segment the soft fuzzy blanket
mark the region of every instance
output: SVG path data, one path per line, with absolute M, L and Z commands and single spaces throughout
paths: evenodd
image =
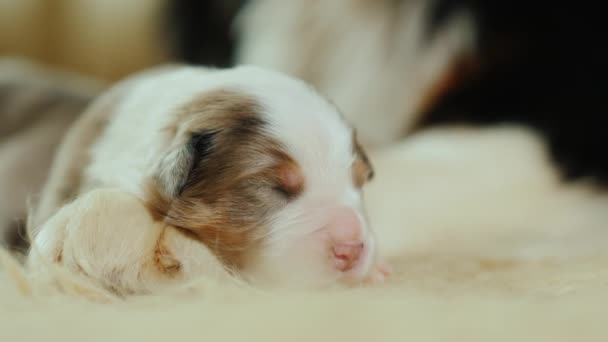
M 367 191 L 368 209 L 379 236 L 380 246 L 392 262 L 395 273 L 386 283 L 375 287 L 341 288 L 302 292 L 250 288 L 244 285 L 221 283 L 214 279 L 203 279 L 158 296 L 119 299 L 114 297 L 59 269 L 54 269 L 44 277 L 33 277 L 5 252 L 1 256 L 3 270 L 0 274 L 0 341 L 134 341 L 221 341 L 228 340 L 268 341 L 608 341 L 608 327 L 604 324 L 608 297 L 608 255 L 604 247 L 608 241 L 608 198 L 585 184 L 566 185 L 560 182 L 546 157 L 540 142 L 532 133 L 514 126 L 480 131 L 466 128 L 443 129 L 420 134 L 399 145 L 371 154 L 378 176 Z

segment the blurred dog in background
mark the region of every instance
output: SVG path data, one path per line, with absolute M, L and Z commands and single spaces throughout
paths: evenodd
M 237 18 L 232 28 L 231 44 L 221 47 L 223 56 L 233 56 L 216 62 L 222 64 L 233 59 L 239 62 L 270 66 L 308 80 L 330 96 L 354 122 L 364 142 L 373 146 L 386 145 L 416 131 L 436 125 L 454 123 L 471 125 L 513 123 L 531 127 L 546 140 L 552 156 L 566 179 L 592 178 L 605 183 L 608 179 L 608 157 L 603 150 L 604 113 L 601 103 L 607 53 L 601 46 L 600 12 L 593 8 L 562 3 L 532 3 L 521 1 L 434 0 L 381 0 L 299 1 L 259 0 L 231 2 L 229 18 Z M 197 1 L 177 0 L 172 2 L 173 28 L 177 35 L 176 56 L 188 62 L 214 62 L 196 57 L 191 51 L 203 51 L 208 47 L 195 38 L 207 30 L 192 12 L 206 12 L 211 8 L 200 8 Z

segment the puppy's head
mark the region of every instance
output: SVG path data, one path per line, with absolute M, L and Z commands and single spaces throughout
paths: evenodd
M 173 123 L 165 128 L 169 147 L 159 163 L 153 176 L 151 206 L 163 220 L 206 244 L 228 266 L 254 282 L 316 286 L 332 283 L 337 280 L 356 281 L 366 278 L 375 264 L 376 254 L 374 237 L 367 222 L 361 198 L 362 187 L 372 176 L 372 169 L 352 130 L 344 121 L 335 108 L 304 84 L 280 74 L 249 67 L 240 67 L 222 77 L 238 79 L 200 93 L 175 109 Z

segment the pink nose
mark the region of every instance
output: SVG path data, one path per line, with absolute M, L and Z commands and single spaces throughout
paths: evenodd
M 349 208 L 341 208 L 334 212 L 330 221 L 327 226 L 329 233 L 331 244 L 331 251 L 333 255 L 335 267 L 339 270 L 344 272 L 350 270 L 356 266 L 361 258 L 365 246 L 362 240 L 362 227 L 361 220 L 355 211 Z
M 354 268 L 358 263 L 361 257 L 363 251 L 364 245 L 362 242 L 355 242 L 353 243 L 335 244 L 333 247 L 333 252 L 335 263 L 335 267 L 339 270 L 345 272 L 350 270 Z

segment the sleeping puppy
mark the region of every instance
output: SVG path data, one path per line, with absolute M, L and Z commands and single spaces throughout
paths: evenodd
M 62 263 L 61 236 L 51 232 L 57 211 L 66 204 L 101 189 L 115 189 L 134 196 L 141 201 L 154 221 L 170 228 L 184 240 L 195 241 L 209 250 L 226 269 L 255 284 L 322 286 L 339 281 L 349 283 L 382 279 L 389 271 L 378 261 L 374 235 L 367 221 L 362 202 L 362 187 L 373 175 L 372 168 L 353 131 L 336 109 L 304 83 L 272 71 L 246 66 L 223 70 L 170 66 L 135 76 L 119 84 L 98 99 L 72 128 L 61 147 L 33 218 L 31 233 L 34 238 L 33 248 L 45 258 Z M 137 237 L 129 237 L 120 229 L 113 238 L 123 248 L 139 248 L 136 239 L 156 234 L 152 228 L 140 227 Z M 163 248 L 163 254 L 175 258 L 180 248 Z M 197 269 L 182 267 L 176 272 L 197 273 Z M 97 238 L 93 229 L 82 241 Z M 112 284 L 120 284 L 122 276 L 118 271 Z M 76 261 L 76 269 L 88 269 Z M 117 215 L 113 220 L 120 222 L 124 215 Z M 104 255 L 111 260 L 116 255 Z

